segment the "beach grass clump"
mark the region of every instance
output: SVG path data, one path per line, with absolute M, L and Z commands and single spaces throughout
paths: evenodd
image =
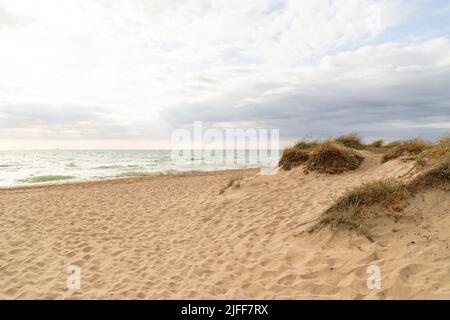
M 286 171 L 290 170 L 295 167 L 299 166 L 305 163 L 309 158 L 309 153 L 322 143 L 321 142 L 314 140 L 315 141 L 300 140 L 290 147 L 284 149 L 281 157 L 279 163 L 279 167 L 281 167 Z
M 340 210 L 348 207 L 355 203 L 362 208 L 362 206 L 366 207 L 376 205 L 380 205 L 384 207 L 397 203 L 399 200 L 404 199 L 407 194 L 407 189 L 403 183 L 393 178 L 387 178 L 389 179 L 384 179 L 367 182 L 345 192 L 344 195 L 337 199 L 336 203 L 330 208 Z
M 294 146 L 294 147 L 287 148 L 283 150 L 283 153 L 281 158 L 279 162 L 279 166 L 283 168 L 283 169 L 287 171 L 304 163 L 309 159 L 309 154 L 308 152 Z
M 350 133 L 352 134 L 348 134 L 340 136 L 334 139 L 335 142 L 343 145 L 346 147 L 355 149 L 360 150 L 364 148 L 366 146 L 362 143 L 362 139 L 358 134 L 354 133 Z
M 347 191 L 340 197 L 335 202 L 330 208 L 326 210 L 318 225 L 329 225 L 333 227 L 354 230 L 358 233 L 367 236 L 370 240 L 370 229 L 367 221 L 371 216 L 381 212 L 385 212 L 408 196 L 408 188 L 401 182 L 391 178 L 368 182 Z
M 414 179 L 409 182 L 408 187 L 412 192 L 416 192 L 424 189 L 431 188 L 450 187 L 450 150 L 435 164 L 418 175 Z
M 384 140 L 380 139 L 378 139 L 364 146 L 364 149 L 370 151 L 374 153 L 382 154 L 386 153 L 387 149 L 388 150 L 390 149 L 386 147 L 384 143 Z
M 384 140 L 380 139 L 376 140 L 373 141 L 373 142 L 368 145 L 368 147 L 375 148 L 379 148 L 383 147 L 384 143 Z
M 239 174 L 234 174 L 236 175 L 231 176 L 229 180 L 226 185 L 222 187 L 219 191 L 219 193 L 220 195 L 224 193 L 227 189 L 232 188 L 239 188 L 241 180 L 243 180 L 243 176 Z
M 309 141 L 305 140 L 301 140 L 297 142 L 296 142 L 294 146 L 292 147 L 295 149 L 305 151 L 311 151 L 319 145 L 321 144 L 321 142 L 316 140 Z
M 36 176 L 24 179 L 19 180 L 19 182 L 28 183 L 40 183 L 56 181 L 67 180 L 75 178 L 76 177 L 71 176 L 57 175 L 47 175 L 45 176 Z
M 402 143 L 403 142 L 399 140 L 395 140 L 393 141 L 392 141 L 384 145 L 384 148 L 390 149 L 400 146 Z
M 434 143 L 427 149 L 417 156 L 416 163 L 419 168 L 423 168 L 429 166 L 437 165 L 443 161 L 446 156 L 450 153 L 450 136 L 444 136 Z
M 401 142 L 395 146 L 390 148 L 383 156 L 382 163 L 398 158 L 402 156 L 416 156 L 424 151 L 430 147 L 430 142 L 420 139 L 412 139 Z
M 355 151 L 342 145 L 330 140 L 326 140 L 315 148 L 310 154 L 309 159 L 306 164 L 306 171 L 317 171 L 321 173 L 334 174 L 338 174 L 347 171 L 356 170 L 360 166 L 364 159 L 364 158 Z

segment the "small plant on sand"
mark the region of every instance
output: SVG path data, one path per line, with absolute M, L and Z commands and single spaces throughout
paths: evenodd
M 379 148 L 383 147 L 384 141 L 385 140 L 379 139 L 378 140 L 374 140 L 373 142 L 368 145 L 369 147 L 374 148 Z
M 364 158 L 355 151 L 329 140 L 327 140 L 317 147 L 311 152 L 310 157 L 306 165 L 306 171 L 317 171 L 322 173 L 335 174 L 341 173 L 346 171 L 355 170 L 360 166 Z
M 430 147 L 430 143 L 424 140 L 420 139 L 413 139 L 402 142 L 398 145 L 390 149 L 384 154 L 382 159 L 382 163 L 398 158 L 402 156 L 416 156 L 425 150 Z
M 358 134 L 354 133 L 350 133 L 352 134 L 343 135 L 338 137 L 334 139 L 335 142 L 343 145 L 349 148 L 357 149 L 359 150 L 364 148 L 364 145 L 361 138 Z
M 349 190 L 336 200 L 334 204 L 324 213 L 322 218 L 316 228 L 325 225 L 331 225 L 332 227 L 343 228 L 357 231 L 358 233 L 367 236 L 371 241 L 370 230 L 367 221 L 370 216 L 374 216 L 379 212 L 385 212 L 402 200 L 406 198 L 408 194 L 408 190 L 404 184 L 394 179 L 386 179 L 365 183 L 353 189 Z
M 233 175 L 229 180 L 227 184 L 220 189 L 219 194 L 223 194 L 227 189 L 233 187 L 233 188 L 237 188 L 240 187 L 240 182 L 243 178 L 242 175 Z

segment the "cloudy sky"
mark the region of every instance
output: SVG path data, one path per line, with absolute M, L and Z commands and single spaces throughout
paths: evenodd
M 283 140 L 306 137 L 318 138 L 356 131 L 367 139 L 380 138 L 390 139 L 414 137 L 434 138 L 450 131 L 450 2 L 441 0 L 396 1 L 356 0 L 222 0 L 207 1 L 113 0 L 0 0 L 0 149 L 21 148 L 147 148 L 168 146 L 172 129 L 192 126 L 194 121 L 203 121 L 208 127 L 279 128 Z

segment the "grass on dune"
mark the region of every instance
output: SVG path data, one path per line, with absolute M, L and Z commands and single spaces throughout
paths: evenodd
M 330 140 L 327 140 L 318 146 L 311 152 L 310 157 L 306 165 L 306 171 L 317 171 L 321 173 L 334 174 L 338 174 L 346 171 L 355 170 L 360 166 L 364 158 L 355 151 L 349 148 L 345 147 Z
M 362 139 L 358 134 L 354 133 L 350 133 L 352 134 L 348 134 L 340 136 L 334 139 L 334 142 L 344 145 L 346 147 L 355 149 L 360 150 L 364 148 L 366 146 L 362 143 Z
M 428 164 L 420 166 L 421 170 L 412 180 L 405 182 L 393 178 L 368 182 L 347 191 L 340 197 L 335 202 L 329 209 L 325 211 L 320 221 L 313 229 L 323 225 L 330 225 L 333 227 L 354 230 L 361 234 L 371 238 L 370 230 L 368 222 L 370 218 L 380 213 L 386 216 L 402 207 L 406 202 L 406 198 L 411 197 L 424 190 L 432 188 L 438 188 L 450 191 L 450 138 L 444 137 L 437 142 L 430 146 L 430 145 L 419 142 L 420 147 L 415 147 L 411 150 L 420 150 L 423 145 L 427 147 L 419 153 L 419 158 Z M 415 140 L 413 144 L 418 143 Z
M 294 146 L 284 149 L 282 156 L 279 162 L 279 166 L 286 170 L 290 170 L 305 163 L 307 171 L 320 171 L 318 172 L 333 174 L 355 169 L 359 167 L 363 159 L 358 153 L 347 147 L 342 143 L 335 142 L 334 140 L 316 141 L 307 141 L 303 140 L 296 143 Z
M 373 240 L 370 233 L 370 227 L 367 222 L 368 218 L 375 215 L 380 212 L 384 212 L 406 198 L 409 193 L 408 188 L 402 183 L 394 179 L 385 179 L 365 183 L 355 188 L 346 191 L 342 196 L 338 198 L 332 206 L 324 213 L 322 218 L 316 228 L 325 225 L 329 225 L 335 228 L 342 228 L 350 230 L 354 230 L 359 234 L 363 235 Z
M 380 139 L 373 141 L 372 143 L 368 144 L 368 147 L 375 148 L 380 148 L 384 146 L 384 140 Z
M 408 185 L 408 187 L 412 192 L 416 192 L 424 189 L 436 187 L 450 187 L 450 150 L 440 158 L 440 159 L 428 168 L 415 177 Z
M 389 148 L 386 144 L 385 146 L 384 140 L 380 139 L 378 139 L 366 145 L 364 145 L 364 150 L 367 150 L 373 152 L 373 153 L 382 154 L 386 153 Z
M 315 141 L 311 141 L 301 140 L 291 147 L 289 147 L 284 149 L 281 157 L 279 162 L 279 166 L 288 171 L 295 167 L 299 166 L 305 163 L 309 159 L 309 155 L 312 150 L 322 143 Z
M 410 140 L 402 141 L 389 149 L 383 156 L 382 163 L 398 158 L 402 156 L 415 156 L 421 153 L 430 147 L 430 142 L 420 139 L 412 139 Z
M 314 149 L 316 147 L 322 143 L 316 140 L 310 141 L 303 140 L 299 140 L 293 147 L 295 149 L 305 151 L 310 151 Z
M 438 165 L 450 152 L 450 136 L 444 136 L 434 143 L 428 148 L 418 155 L 416 159 L 416 163 L 418 168 L 424 168 L 428 166 Z
M 219 191 L 219 193 L 220 195 L 224 193 L 227 189 L 232 188 L 236 188 L 240 187 L 240 182 L 243 178 L 243 176 L 239 174 L 234 174 L 236 175 L 231 176 L 229 180 L 226 185 L 222 187 Z
M 306 162 L 309 158 L 309 153 L 301 149 L 295 147 L 295 146 L 293 147 L 287 148 L 283 150 L 283 153 L 281 158 L 279 162 L 279 166 L 283 168 L 285 170 L 290 170 L 294 167 L 296 167 Z
M 384 145 L 385 148 L 390 149 L 400 146 L 402 143 L 403 142 L 399 140 L 395 140 L 393 141 L 392 141 Z
M 405 156 L 412 160 L 416 160 L 417 167 L 423 167 L 432 165 L 438 163 L 442 157 L 450 151 L 450 136 L 444 136 L 438 142 L 434 143 L 421 139 L 414 139 L 403 141 L 394 141 L 387 143 L 380 139 L 374 141 L 368 144 L 364 144 L 360 136 L 353 133 L 331 139 L 310 141 L 302 140 L 284 150 L 279 162 L 279 166 L 285 170 L 289 170 L 300 165 L 305 165 L 306 171 L 318 171 L 324 173 L 339 173 L 358 168 L 363 159 L 359 153 L 353 151 L 352 149 L 370 151 L 374 153 L 382 154 L 382 163 L 401 157 Z

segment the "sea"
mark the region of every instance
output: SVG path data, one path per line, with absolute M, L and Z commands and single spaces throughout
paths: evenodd
M 208 151 L 194 150 L 174 152 L 170 150 L 39 150 L 31 151 L 0 151 L 0 187 L 8 187 L 39 184 L 50 184 L 66 182 L 71 182 L 157 175 L 174 174 L 186 172 L 223 170 L 229 169 L 255 168 L 262 167 L 264 160 L 256 150 L 232 150 Z M 280 154 L 279 149 L 271 154 L 269 149 L 268 153 L 272 157 L 278 159 Z

